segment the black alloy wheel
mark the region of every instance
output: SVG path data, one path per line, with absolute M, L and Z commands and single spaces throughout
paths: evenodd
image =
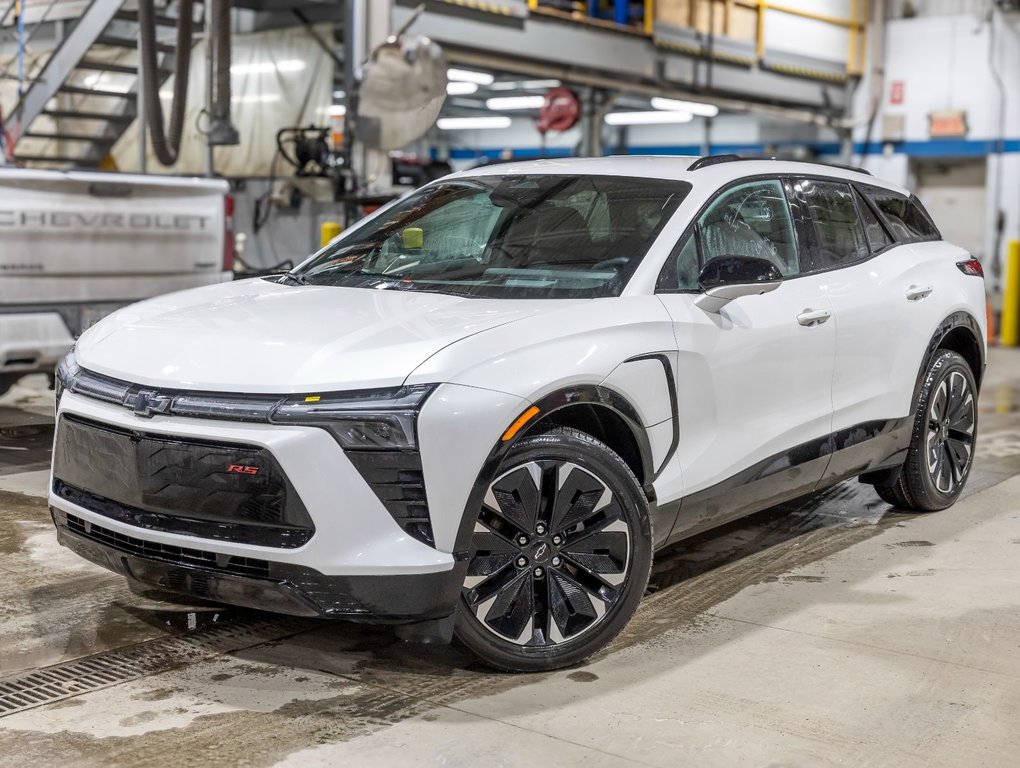
M 977 439 L 977 387 L 974 375 L 967 362 L 957 353 L 946 350 L 937 354 L 926 371 L 917 401 L 911 444 L 902 469 L 892 482 L 874 486 L 881 498 L 899 508 L 916 511 L 937 511 L 950 506 L 959 498 L 971 471 Z
M 941 380 L 931 400 L 928 417 L 928 430 L 926 442 L 927 469 L 936 490 L 941 494 L 950 495 L 961 484 L 968 473 L 973 453 L 976 422 L 976 411 L 974 397 L 967 380 L 962 372 L 954 370 Z
M 627 465 L 611 450 L 587 434 L 566 428 L 522 439 L 504 461 L 495 479 L 489 483 L 473 532 L 470 557 L 457 618 L 457 638 L 485 662 L 500 669 L 519 671 L 551 669 L 577 663 L 608 643 L 630 619 L 646 586 L 651 562 L 651 535 L 643 492 Z

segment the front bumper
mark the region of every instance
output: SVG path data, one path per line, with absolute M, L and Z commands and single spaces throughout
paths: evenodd
M 116 534 L 110 529 L 87 523 L 81 518 L 51 507 L 59 542 L 87 560 L 124 576 L 140 587 L 237 606 L 298 616 L 333 617 L 400 623 L 440 619 L 450 616 L 463 580 L 462 567 L 431 574 L 377 576 L 327 576 L 311 568 L 248 558 L 217 558 L 214 553 L 188 548 L 155 546 L 144 540 Z
M 419 421 L 422 461 L 436 546 L 417 540 L 399 525 L 371 482 L 325 430 L 315 427 L 209 420 L 159 414 L 145 419 L 122 407 L 65 391 L 59 400 L 57 442 L 61 441 L 60 423 L 67 416 L 159 438 L 245 446 L 269 453 L 299 496 L 310 520 L 311 537 L 288 548 L 241 540 L 205 526 L 187 533 L 168 529 L 159 515 L 141 514 L 126 497 L 122 509 L 110 510 L 60 491 L 60 484 L 51 482 L 49 501 L 61 542 L 89 560 L 158 590 L 290 614 L 360 617 L 389 621 L 419 621 L 451 615 L 458 599 L 465 559 L 454 554 L 467 500 L 485 457 L 507 424 L 527 405 L 520 398 L 478 388 L 442 385 L 426 404 Z M 140 470 L 128 461 L 121 467 L 126 474 Z M 77 481 L 88 491 L 88 473 Z M 104 458 L 87 451 L 94 463 Z

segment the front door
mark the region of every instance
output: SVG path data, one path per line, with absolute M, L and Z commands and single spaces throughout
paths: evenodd
M 835 352 L 835 329 L 824 275 L 803 274 L 798 233 L 782 180 L 767 179 L 741 183 L 721 191 L 678 245 L 665 268 L 656 291 L 673 320 L 679 352 L 677 373 L 680 423 L 679 457 L 683 489 L 660 488 L 662 497 L 684 496 L 673 536 L 716 525 L 772 503 L 813 490 L 827 463 L 832 417 L 831 387 Z M 738 298 L 714 314 L 696 307 L 699 269 L 712 258 L 735 255 L 767 258 L 777 265 L 785 277 L 782 286 L 768 294 Z

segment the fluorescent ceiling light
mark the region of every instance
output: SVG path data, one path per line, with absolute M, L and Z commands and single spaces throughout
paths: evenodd
M 462 130 L 485 129 L 494 129 L 507 128 L 511 126 L 512 122 L 511 118 L 504 116 L 488 116 L 484 117 L 454 117 L 440 118 L 437 122 L 437 126 L 442 130 Z
M 341 117 L 346 115 L 347 109 L 345 105 L 340 105 L 334 104 L 327 108 L 326 113 L 328 116 L 335 117 Z
M 270 103 L 277 102 L 281 100 L 280 94 L 274 94 L 256 93 L 254 94 L 248 94 L 232 96 L 231 103 Z
M 336 100 L 340 100 L 345 99 L 346 95 L 345 91 L 341 90 L 335 90 L 332 97 Z
M 469 82 L 481 85 L 490 85 L 495 79 L 493 75 L 475 71 L 451 68 L 447 70 L 447 80 L 465 82 Z
M 692 116 L 691 112 L 675 111 L 635 112 L 615 112 L 606 115 L 605 122 L 610 125 L 672 124 L 685 123 L 692 121 Z
M 516 97 L 496 97 L 487 99 L 486 104 L 487 108 L 492 111 L 538 109 L 545 105 L 545 96 L 518 96 Z
M 562 83 L 558 80 L 530 80 L 526 81 L 504 81 L 492 83 L 489 87 L 492 90 L 542 90 L 549 89 L 560 86 Z
M 451 81 L 447 83 L 447 95 L 467 95 L 474 94 L 478 89 L 478 84 L 472 82 L 456 81 Z
M 285 73 L 302 71 L 306 67 L 306 63 L 302 60 L 293 59 L 291 60 L 284 60 L 277 62 L 260 62 L 248 64 L 237 64 L 230 67 L 231 74 L 268 74 L 276 72 Z
M 651 98 L 651 105 L 655 110 L 674 111 L 685 111 L 697 116 L 708 117 L 713 117 L 717 116 L 719 112 L 719 108 L 715 105 L 702 103 L 656 97 Z

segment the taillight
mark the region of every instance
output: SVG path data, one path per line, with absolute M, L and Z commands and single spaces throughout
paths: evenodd
M 965 261 L 957 262 L 957 267 L 965 274 L 978 277 L 984 277 L 983 268 L 979 260 L 972 258 Z
M 226 195 L 224 202 L 224 242 L 223 263 L 222 267 L 223 271 L 232 272 L 234 267 L 235 239 L 233 222 L 234 208 L 234 199 L 232 195 Z

